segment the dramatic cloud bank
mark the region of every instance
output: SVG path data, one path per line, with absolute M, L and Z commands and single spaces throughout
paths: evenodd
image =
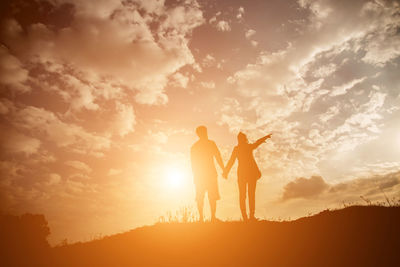
M 251 142 L 272 131 L 273 136 L 254 153 L 264 177 L 257 186 L 257 215 L 261 217 L 296 217 L 343 202 L 378 201 L 399 197 L 400 141 L 400 21 L 398 0 L 331 0 L 247 1 L 145 0 L 45 0 L 41 1 L 7 0 L 0 3 L 0 141 L 0 210 L 13 213 L 44 213 L 50 222 L 53 244 L 65 238 L 81 240 L 100 233 L 107 234 L 154 222 L 162 213 L 195 203 L 188 151 L 195 139 L 194 128 L 201 124 L 208 125 L 210 138 L 220 147 L 225 163 L 235 143 L 238 131 L 246 132 Z M 222 197 L 218 213 L 221 218 L 239 218 L 236 178 L 219 181 Z M 167 185 L 168 173 L 180 173 L 184 181 L 179 189 Z

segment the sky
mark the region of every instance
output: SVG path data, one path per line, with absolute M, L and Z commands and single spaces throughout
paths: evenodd
M 195 128 L 200 125 L 207 126 L 210 138 L 216 142 L 226 163 L 241 131 L 247 134 L 251 142 L 271 132 L 273 137 L 255 151 L 255 157 L 263 175 L 257 184 L 256 217 L 279 220 L 293 219 L 329 208 L 339 208 L 352 203 L 389 202 L 400 198 L 400 1 L 329 0 L 247 1 L 79 0 L 15 0 L 1 2 L 0 14 L 0 211 L 13 214 L 36 213 L 45 214 L 51 230 L 50 243 L 56 244 L 67 238 L 69 242 L 83 241 L 157 222 L 160 216 L 188 207 L 195 212 L 195 194 L 190 165 L 190 147 L 196 141 Z M 235 166 L 227 180 L 218 177 L 221 199 L 218 203 L 217 216 L 224 220 L 240 219 Z

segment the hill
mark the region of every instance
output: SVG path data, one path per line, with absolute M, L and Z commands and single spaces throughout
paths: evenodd
M 78 243 L 49 249 L 39 265 L 60 266 L 400 266 L 400 207 L 354 206 L 338 210 L 322 212 L 316 215 L 286 222 L 261 221 L 252 223 L 232 222 L 210 223 L 166 223 L 143 227 L 127 232 L 84 243 Z M 34 266 L 33 261 L 28 266 Z
M 313 216 L 287 222 L 279 222 L 263 221 L 252 223 L 231 222 L 213 223 L 182 223 L 162 224 L 139 228 L 129 232 L 108 237 L 101 240 L 71 245 L 54 249 L 54 258 L 59 266 L 268 266 L 399 266 L 400 262 L 399 254 L 400 250 L 400 207 L 353 206 L 341 210 L 325 211 Z

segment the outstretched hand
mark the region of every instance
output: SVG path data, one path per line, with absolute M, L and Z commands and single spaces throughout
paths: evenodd
M 271 138 L 272 134 L 271 132 L 270 134 L 263 137 L 258 140 L 261 141 L 263 144 L 267 139 Z

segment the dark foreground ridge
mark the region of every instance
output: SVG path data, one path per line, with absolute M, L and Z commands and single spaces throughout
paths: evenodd
M 80 243 L 49 249 L 46 259 L 40 265 L 59 266 L 400 266 L 400 207 L 354 206 L 338 210 L 322 212 L 316 215 L 287 222 L 279 222 L 263 221 L 251 223 L 233 222 L 209 223 L 167 223 L 139 228 L 128 232 L 85 243 Z

